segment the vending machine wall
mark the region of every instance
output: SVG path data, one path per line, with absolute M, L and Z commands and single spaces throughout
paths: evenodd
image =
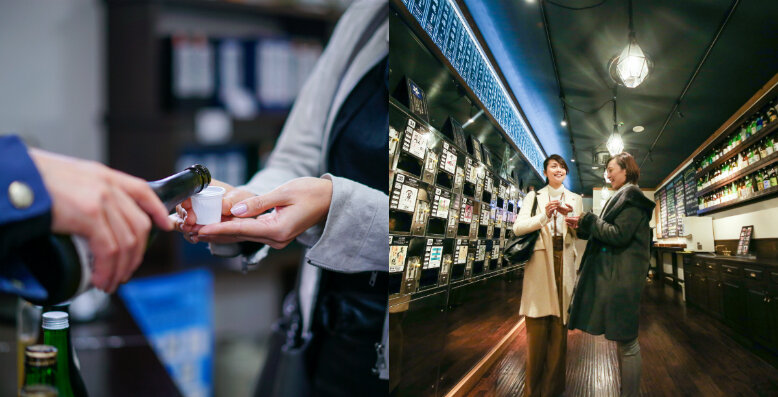
M 389 309 L 392 342 L 390 352 L 391 368 L 390 395 L 443 395 L 489 351 L 488 338 L 461 338 L 464 327 L 500 329 L 519 320 L 517 301 L 520 297 L 523 264 L 507 262 L 503 257 L 504 246 L 512 236 L 511 228 L 527 188 L 543 186 L 540 175 L 521 149 L 527 141 L 518 141 L 504 130 L 497 118 L 507 114 L 506 102 L 502 104 L 500 114 L 493 113 L 474 94 L 456 69 L 466 67 L 461 59 L 453 63 L 429 43 L 402 2 L 391 0 L 393 11 L 390 15 L 389 97 L 389 168 L 390 204 L 389 208 L 390 274 Z M 468 35 L 463 31 L 451 35 L 463 44 Z M 485 86 L 494 100 L 500 95 L 493 85 Z M 433 1 L 427 8 L 448 6 L 452 4 Z M 479 72 L 485 76 L 488 71 L 482 67 Z M 455 14 L 447 13 L 445 18 L 455 18 Z M 425 337 L 416 337 L 422 329 Z

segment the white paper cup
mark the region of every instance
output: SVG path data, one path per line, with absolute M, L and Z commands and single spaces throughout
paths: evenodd
M 210 186 L 202 191 L 191 197 L 192 208 L 196 216 L 196 224 L 201 225 L 205 225 L 217 223 L 221 222 L 222 204 L 222 199 L 226 191 L 224 188 L 216 186 Z

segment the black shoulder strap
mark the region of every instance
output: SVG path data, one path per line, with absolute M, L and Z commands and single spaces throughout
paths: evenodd
M 537 202 L 537 192 L 534 192 L 534 201 L 533 206 L 531 212 L 531 217 L 534 217 L 536 213 L 538 203 Z

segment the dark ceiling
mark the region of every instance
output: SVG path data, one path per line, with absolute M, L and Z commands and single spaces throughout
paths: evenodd
M 634 90 L 619 86 L 617 93 L 619 131 L 624 135 L 625 151 L 632 153 L 641 165 L 641 187 L 654 188 L 678 166 L 778 71 L 778 1 L 683 0 L 633 0 L 634 24 L 639 44 L 652 59 L 655 66 L 646 81 Z M 547 153 L 559 153 L 568 159 L 573 157 L 571 134 L 575 148 L 576 166 L 569 178 L 569 187 L 591 195 L 591 189 L 603 185 L 603 168 L 593 170 L 593 152 L 605 149 L 605 143 L 613 125 L 612 104 L 607 104 L 597 111 L 585 113 L 568 107 L 568 127 L 560 126 L 563 111 L 543 22 L 543 8 L 548 21 L 550 38 L 555 54 L 562 91 L 567 103 L 578 109 L 590 111 L 598 108 L 612 97 L 614 84 L 607 73 L 608 60 L 619 53 L 626 43 L 628 32 L 628 2 L 624 0 L 607 0 L 599 6 L 584 10 L 569 10 L 547 2 L 521 0 L 507 1 L 461 0 L 460 4 L 472 18 Z M 657 138 L 664 123 L 733 5 L 735 10 L 680 104 L 680 114 L 674 111 L 661 137 Z M 557 4 L 579 7 L 598 4 L 601 0 L 555 0 Z M 631 132 L 637 124 L 646 127 L 642 133 Z M 651 154 L 646 156 L 655 139 L 656 143 Z

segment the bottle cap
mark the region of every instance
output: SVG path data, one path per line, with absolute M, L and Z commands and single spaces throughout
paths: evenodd
M 48 345 L 37 344 L 39 345 L 30 345 L 25 348 L 25 364 L 38 367 L 43 366 L 51 366 L 56 364 L 57 350 L 55 347 Z
M 67 329 L 69 326 L 68 315 L 66 312 L 58 311 L 51 311 L 43 314 L 43 318 L 42 327 L 49 330 L 56 330 Z

